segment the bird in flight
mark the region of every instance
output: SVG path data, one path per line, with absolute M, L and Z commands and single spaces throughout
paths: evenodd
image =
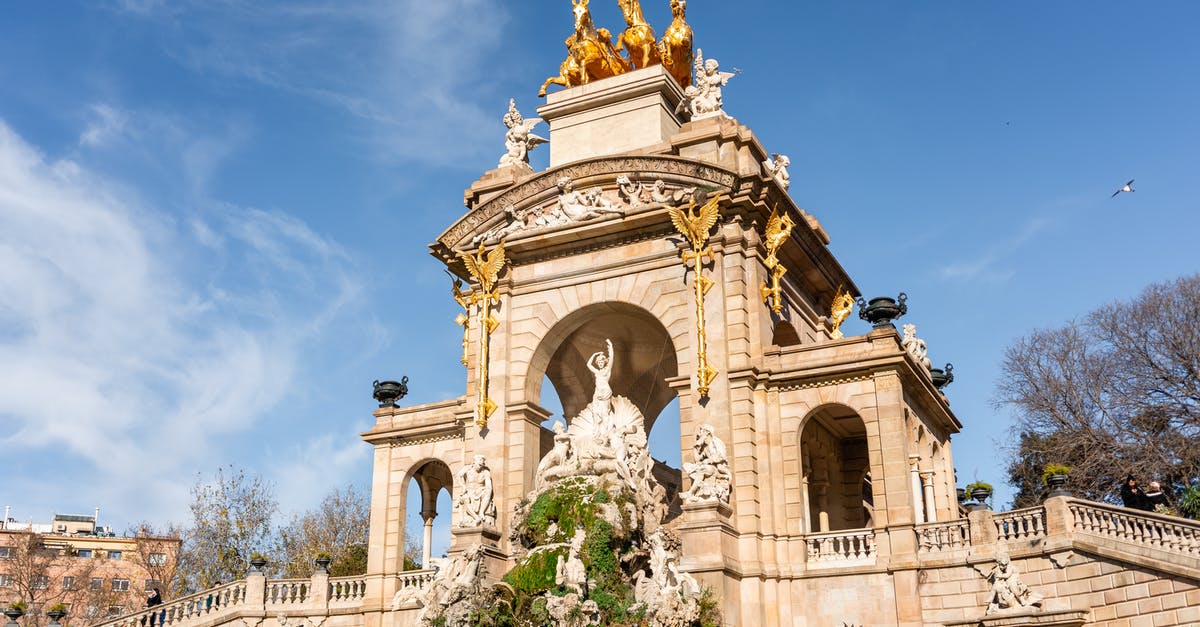
M 1123 192 L 1132 192 L 1136 191 L 1131 186 L 1135 179 L 1131 179 L 1122 187 L 1113 193 L 1111 197 L 1115 197 L 1119 194 Z

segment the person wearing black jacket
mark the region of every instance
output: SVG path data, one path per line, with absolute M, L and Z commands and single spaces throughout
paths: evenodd
M 1131 474 L 1127 476 L 1121 488 L 1120 493 L 1124 506 L 1145 511 L 1151 511 L 1153 508 L 1146 496 L 1144 491 L 1138 486 L 1135 478 Z
M 157 587 L 153 587 L 153 592 L 147 599 L 146 607 L 149 609 L 162 604 L 163 602 L 160 589 Z M 159 612 L 154 612 L 150 614 L 150 626 L 153 627 L 161 622 L 156 620 L 159 616 Z
M 1157 511 L 1159 506 L 1168 507 L 1168 503 L 1166 495 L 1162 492 L 1161 485 L 1156 481 L 1151 481 L 1149 485 L 1150 491 L 1145 493 L 1145 497 L 1149 511 Z

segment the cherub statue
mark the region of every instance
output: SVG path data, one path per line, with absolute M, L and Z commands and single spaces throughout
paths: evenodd
M 557 182 L 559 193 L 557 210 L 564 217 L 566 222 L 580 221 L 595 218 L 607 214 L 615 214 L 619 215 L 623 213 L 620 209 L 614 208 L 611 202 L 601 196 L 598 188 L 583 192 L 575 190 L 573 181 L 568 177 L 562 177 Z
M 697 49 L 694 62 L 694 85 L 689 89 L 685 89 L 685 95 L 693 120 L 724 115 L 722 89 L 736 73 L 720 72 L 718 60 L 714 59 L 705 60 L 702 55 L 702 49 Z
M 510 99 L 509 109 L 503 118 L 504 123 L 508 130 L 505 135 L 506 153 L 501 156 L 498 167 L 528 166 L 528 151 L 541 144 L 548 142 L 548 140 L 532 133 L 532 128 L 541 122 L 540 118 L 533 118 L 525 119 L 516 108 L 514 99 Z
M 991 597 L 984 615 L 990 615 L 1006 610 L 1012 610 L 1030 607 L 1042 607 L 1043 596 L 1032 591 L 1021 581 L 1019 574 L 1006 552 L 1002 551 L 996 556 L 997 564 L 987 576 L 991 582 Z
M 762 162 L 762 164 L 767 173 L 773 177 L 784 190 L 788 190 L 790 186 L 790 176 L 787 169 L 790 164 L 790 159 L 785 155 L 777 153 L 772 153 L 770 158 Z
M 925 341 L 916 336 L 916 328 L 914 324 L 909 323 L 903 325 L 903 337 L 901 345 L 913 358 L 918 363 L 928 370 L 931 366 L 931 361 L 927 356 L 927 349 Z

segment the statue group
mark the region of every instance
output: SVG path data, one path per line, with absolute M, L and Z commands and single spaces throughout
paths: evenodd
M 587 84 L 592 81 L 618 75 L 633 70 L 662 64 L 681 86 L 688 86 L 691 82 L 692 49 L 693 33 L 685 18 L 686 0 L 669 0 L 673 19 L 661 40 L 657 40 L 653 27 L 646 20 L 639 0 L 616 0 L 626 23 L 626 29 L 619 34 L 614 44 L 610 30 L 594 25 L 588 0 L 572 0 L 574 19 L 574 32 L 564 41 L 569 53 L 560 66 L 559 74 L 546 80 L 538 93 L 543 97 L 551 84 L 573 87 Z

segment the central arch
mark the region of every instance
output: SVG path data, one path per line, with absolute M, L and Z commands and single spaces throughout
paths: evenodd
M 586 305 L 567 315 L 549 330 L 534 352 L 526 380 L 526 397 L 540 403 L 543 377 L 548 378 L 558 394 L 564 417 L 568 420 L 579 413 L 592 398 L 594 378 L 586 363 L 592 354 L 605 349 L 605 340 L 612 340 L 615 365 L 609 383 L 614 394 L 627 397 L 643 412 L 648 433 L 661 412 L 677 396 L 666 380 L 678 375 L 679 369 L 675 345 L 664 325 L 648 311 L 636 305 L 615 301 Z

